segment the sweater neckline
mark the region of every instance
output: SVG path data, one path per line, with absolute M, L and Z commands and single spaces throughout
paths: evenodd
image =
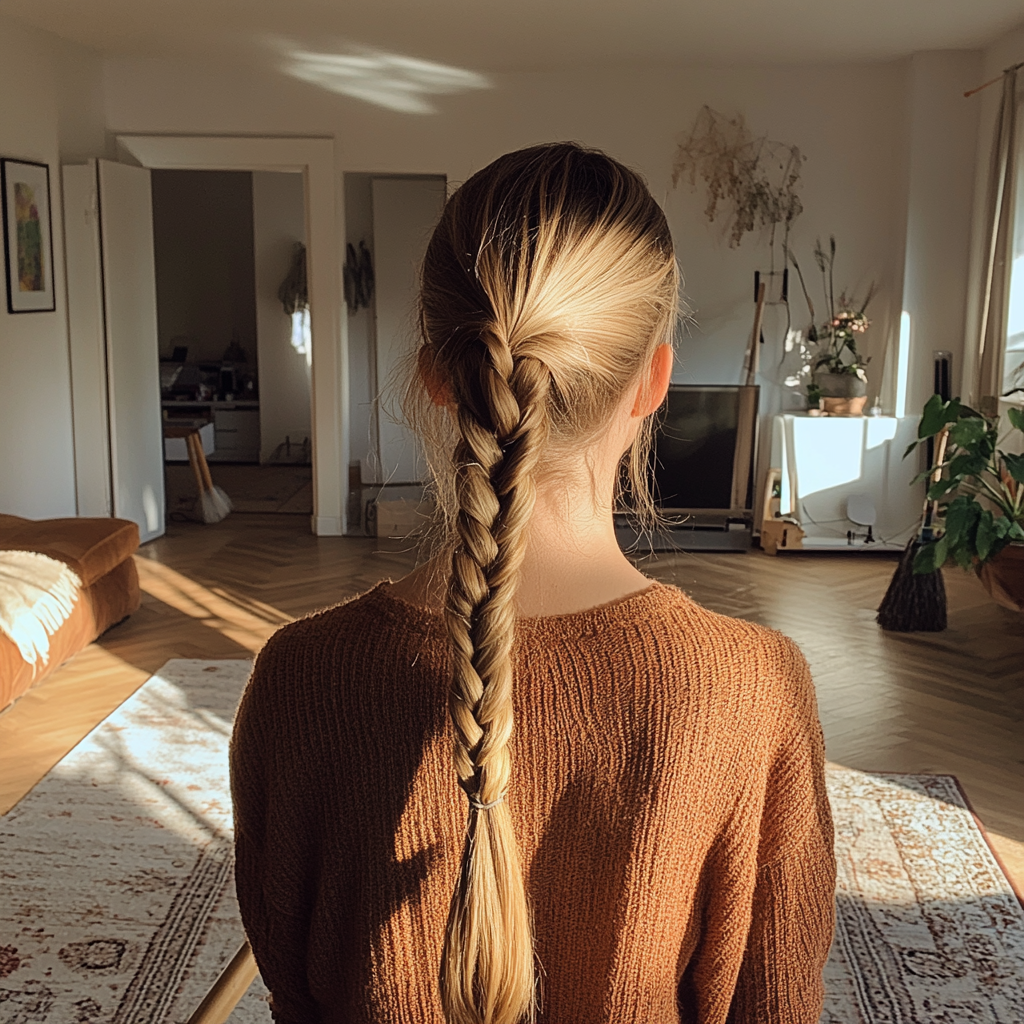
M 517 630 L 532 633 L 551 633 L 561 635 L 579 635 L 599 631 L 616 623 L 635 621 L 664 603 L 669 596 L 684 597 L 677 588 L 652 580 L 647 587 L 599 605 L 573 612 L 535 616 L 523 616 L 516 620 Z M 444 631 L 443 613 L 408 601 L 393 594 L 393 580 L 387 579 L 377 584 L 366 596 L 375 600 L 381 612 L 401 621 L 404 627 L 427 633 Z

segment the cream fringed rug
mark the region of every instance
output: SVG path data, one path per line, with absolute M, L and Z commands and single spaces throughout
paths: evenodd
M 0 820 L 0 1022 L 7 1024 L 175 1024 L 186 1021 L 242 940 L 232 881 L 231 809 L 227 772 L 227 748 L 232 718 L 252 664 L 247 661 L 172 660 L 62 760 L 7 816 Z M 255 983 L 231 1018 L 231 1024 L 263 1024 L 271 1019 L 263 987 Z
M 242 935 L 231 877 L 230 801 L 227 782 L 227 745 L 233 713 L 250 667 L 248 661 L 171 661 L 64 759 L 0 823 L 0 1020 L 5 1024 L 183 1024 L 237 947 Z M 822 1024 L 1015 1024 L 1024 1023 L 1024 915 L 950 776 L 867 775 L 839 767 L 828 774 L 836 823 L 839 876 L 837 936 L 826 972 L 828 995 Z M 234 1013 L 229 1024 L 270 1024 L 265 991 L 257 980 Z

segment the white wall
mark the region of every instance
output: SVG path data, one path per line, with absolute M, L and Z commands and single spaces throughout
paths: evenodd
M 256 321 L 260 390 L 261 461 L 267 461 L 287 436 L 296 444 L 311 436 L 310 367 L 307 357 L 296 350 L 291 343 L 291 320 L 284 311 L 277 291 L 290 270 L 294 243 L 305 242 L 305 206 L 302 174 L 257 172 L 252 175 L 253 235 L 255 272 Z
M 916 53 L 908 70 L 908 173 L 903 308 L 909 315 L 911 335 L 906 412 L 917 413 L 934 390 L 933 368 L 935 350 L 951 351 L 953 358 L 953 391 L 958 394 L 963 365 L 969 255 L 978 126 L 978 107 L 962 95 L 979 83 L 983 68 L 980 52 Z
M 1024 55 L 1024 33 L 1017 31 L 987 49 L 980 69 L 976 52 L 934 53 L 896 62 L 827 65 L 610 69 L 491 76 L 488 88 L 429 99 L 433 114 L 399 113 L 273 72 L 227 70 L 148 59 L 116 59 L 107 63 L 107 120 L 114 131 L 297 133 L 334 135 L 339 172 L 444 173 L 453 185 L 503 151 L 541 141 L 569 138 L 602 148 L 643 172 L 668 212 L 695 320 L 680 348 L 676 380 L 701 382 L 737 380 L 750 321 L 753 269 L 766 269 L 766 246 L 749 237 L 738 250 L 728 248 L 719 227 L 704 221 L 703 196 L 669 184 L 673 150 L 704 102 L 726 114 L 742 112 L 753 130 L 799 146 L 806 157 L 801 194 L 806 210 L 795 225 L 791 243 L 807 269 L 816 238 L 838 237 L 837 286 L 861 294 L 873 280 L 880 289 L 868 313 L 875 323 L 861 345 L 871 357 L 870 390 L 892 409 L 900 312 L 909 305 L 914 324 L 908 408 L 913 410 L 931 390 L 933 349 L 953 351 L 955 380 L 970 370 L 971 346 L 962 344 L 976 314 L 967 300 L 965 236 L 971 216 L 971 180 L 986 166 L 997 88 L 968 101 L 959 94 Z M 775 384 L 791 369 L 779 348 L 784 325 L 770 309 L 762 381 L 767 411 L 795 404 L 796 397 Z M 806 311 L 795 286 L 790 301 L 795 325 L 806 324 Z M 978 188 L 974 187 L 974 247 L 976 251 Z
M 862 290 L 874 278 L 881 288 L 871 310 L 876 326 L 867 336 L 867 350 L 876 356 L 870 374 L 880 376 L 886 337 L 899 321 L 906 158 L 903 136 L 906 64 L 740 68 L 616 69 L 493 76 L 491 88 L 431 99 L 438 110 L 432 114 L 402 114 L 300 82 L 282 74 L 233 71 L 148 59 L 114 59 L 106 64 L 109 128 L 127 132 L 279 133 L 328 134 L 337 138 L 338 172 L 444 174 L 453 185 L 502 152 L 522 145 L 567 138 L 597 146 L 642 171 L 668 211 L 697 324 L 681 348 L 679 380 L 728 381 L 737 379 L 752 312 L 752 270 L 766 267 L 766 249 L 748 238 L 738 250 L 729 249 L 718 227 L 703 219 L 703 195 L 670 188 L 672 158 L 679 135 L 689 128 L 704 102 L 728 114 L 743 112 L 753 130 L 801 147 L 806 156 L 803 192 L 805 212 L 797 223 L 791 243 L 807 264 L 816 237 L 836 234 L 839 245 L 838 275 L 843 286 Z M 770 320 L 768 334 L 778 347 L 781 328 Z M 795 317 L 804 318 L 802 303 L 793 303 Z
M 256 358 L 256 325 L 253 268 L 253 186 L 251 173 L 230 171 L 154 170 L 152 174 L 156 280 L 158 300 L 158 332 L 161 358 L 169 358 L 174 344 L 189 346 L 189 361 L 219 362 L 234 337 L 245 349 L 250 367 Z
M 8 315 L 5 293 L 0 299 L 0 512 L 35 518 L 74 515 L 76 509 L 70 377 L 63 257 L 60 174 L 60 161 L 104 154 L 105 140 L 100 106 L 101 84 L 100 62 L 94 54 L 0 16 L 0 152 L 1 156 L 47 163 L 50 168 L 50 189 L 56 292 L 56 312 Z

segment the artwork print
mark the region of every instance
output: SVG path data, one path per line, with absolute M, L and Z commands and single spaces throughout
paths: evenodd
M 8 313 L 51 311 L 55 310 L 49 177 L 49 167 L 45 164 L 3 158 L 0 162 L 0 180 L 2 184 L 3 227 L 8 307 Z

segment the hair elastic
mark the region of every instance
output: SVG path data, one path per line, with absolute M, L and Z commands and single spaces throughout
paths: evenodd
M 478 811 L 484 811 L 489 810 L 504 801 L 506 796 L 506 792 L 502 792 L 497 798 L 489 802 L 482 802 L 477 795 L 472 794 L 468 794 L 469 803 L 471 808 Z

